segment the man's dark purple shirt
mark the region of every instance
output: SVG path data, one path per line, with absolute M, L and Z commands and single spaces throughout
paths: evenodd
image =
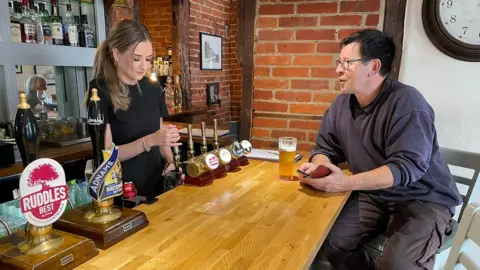
M 385 165 L 391 170 L 394 180 L 393 186 L 389 188 L 370 191 L 361 191 L 387 201 L 397 201 L 416 200 L 433 202 L 448 207 L 454 214 L 454 207 L 461 204 L 462 200 L 448 167 L 440 154 L 434 122 L 435 118 L 433 110 L 418 90 L 412 87 L 387 77 L 379 94 L 373 102 L 361 109 L 354 94 L 343 94 L 339 95 L 325 113 L 316 141 L 316 145 L 311 153 L 310 160 L 317 154 L 322 154 L 327 156 L 334 165 L 347 161 L 354 174 L 369 171 Z

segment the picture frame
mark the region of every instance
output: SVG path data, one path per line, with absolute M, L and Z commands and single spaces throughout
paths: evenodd
M 40 75 L 46 78 L 47 86 L 51 86 L 55 85 L 55 78 L 54 67 L 52 66 L 34 66 L 34 74 Z
M 220 103 L 221 99 L 219 89 L 219 82 L 213 82 L 211 83 L 207 83 L 207 89 L 206 87 L 207 95 L 207 103 L 208 105 L 212 105 L 216 104 L 220 105 L 221 101 Z
M 210 34 L 206 33 L 200 32 L 200 70 L 222 70 L 222 37 L 220 36 Z
M 23 72 L 23 66 L 21 65 L 15 65 L 16 73 L 17 74 L 22 74 Z

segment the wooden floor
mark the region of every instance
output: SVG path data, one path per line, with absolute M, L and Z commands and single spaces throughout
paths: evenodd
M 204 187 L 181 186 L 160 196 L 158 202 L 152 205 L 141 205 L 137 209 L 145 212 L 150 222 L 149 226 L 90 260 L 77 269 L 290 269 L 308 269 L 345 202 L 350 193 L 324 193 L 300 185 L 298 181 L 284 181 L 278 179 L 278 163 L 250 160 L 250 164 L 222 179 L 217 179 L 212 185 Z M 304 157 L 296 166 L 306 161 Z

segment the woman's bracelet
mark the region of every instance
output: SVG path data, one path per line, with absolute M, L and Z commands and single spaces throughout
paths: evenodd
M 149 147 L 147 148 L 145 141 L 145 137 L 142 137 L 142 143 L 145 151 L 148 152 L 152 149 Z

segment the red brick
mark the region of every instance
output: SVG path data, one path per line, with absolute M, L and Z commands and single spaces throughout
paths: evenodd
M 256 127 L 261 127 L 280 128 L 287 128 L 287 120 L 285 119 L 278 119 L 268 118 L 258 117 L 253 119 L 253 126 Z
M 305 4 L 298 4 L 297 7 L 297 14 L 308 14 L 312 13 L 316 14 L 331 13 L 336 13 L 338 4 L 336 3 L 307 3 Z
M 379 22 L 379 15 L 377 14 L 369 14 L 366 19 L 366 21 L 365 25 L 368 26 L 377 26 Z
M 297 150 L 302 151 L 310 151 L 315 147 L 315 143 L 311 142 L 298 142 L 297 145 Z
M 300 29 L 296 31 L 296 40 L 334 40 L 335 38 L 335 30 L 331 29 L 313 30 L 315 29 Z
M 255 76 L 270 76 L 270 68 L 266 67 L 255 67 Z
M 307 134 L 306 132 L 296 131 L 278 130 L 272 130 L 271 136 L 272 138 L 289 137 L 295 137 L 297 140 L 302 141 L 306 140 L 307 136 Z
M 303 92 L 285 91 L 276 91 L 275 94 L 275 99 L 280 100 L 290 101 L 299 102 L 310 102 L 312 98 L 311 92 Z
M 257 100 L 271 100 L 273 97 L 273 93 L 272 91 L 268 91 L 256 90 L 254 92 L 254 99 Z
M 288 87 L 288 81 L 286 80 L 282 80 L 262 79 L 255 79 L 254 82 L 254 88 L 267 89 L 287 89 Z
M 317 52 L 322 53 L 338 53 L 340 52 L 340 48 L 339 43 L 335 42 L 318 42 L 317 45 Z
M 289 127 L 290 128 L 296 129 L 311 130 L 315 130 L 315 131 L 319 130 L 320 126 L 320 121 L 316 121 L 298 120 L 290 120 Z
M 289 14 L 293 14 L 294 12 L 294 5 L 292 4 L 261 4 L 258 13 L 260 15 L 274 15 Z
M 292 63 L 292 61 L 291 56 L 256 56 L 255 59 L 255 65 L 267 65 L 280 66 L 291 65 Z
M 259 101 L 255 101 L 253 105 L 253 110 L 260 111 L 280 112 L 287 112 L 288 108 L 288 104 L 286 103 L 271 102 Z
M 252 136 L 255 137 L 264 137 L 269 138 L 271 130 L 269 129 L 263 129 L 255 127 L 253 127 L 252 130 Z
M 313 101 L 316 102 L 323 102 L 332 103 L 339 94 L 339 92 L 327 93 L 321 93 L 315 92 L 314 95 Z
M 292 40 L 294 36 L 294 31 L 290 30 L 259 30 L 257 38 L 257 40 Z
M 362 20 L 362 16 L 358 15 L 336 15 L 334 16 L 322 16 L 320 19 L 320 25 L 323 26 L 327 26 L 325 25 L 332 26 L 352 26 L 361 25 Z
M 290 104 L 290 113 L 302 114 L 319 115 L 323 115 L 328 107 L 328 105 L 322 104 Z
M 335 78 L 337 78 L 336 69 L 337 68 L 332 68 L 314 67 L 316 68 L 311 68 L 311 76 L 314 77 Z
M 329 83 L 327 80 L 292 80 L 291 84 L 291 89 L 308 89 L 315 90 L 324 89 L 328 89 Z
M 316 142 L 317 135 L 318 131 L 317 132 L 313 133 L 315 132 L 309 132 L 308 135 L 308 141 L 312 142 Z
M 272 72 L 272 76 L 277 77 L 307 77 L 309 72 L 308 68 L 292 68 L 288 67 L 290 68 L 273 68 Z
M 338 33 L 338 39 L 341 40 L 350 35 L 354 33 L 362 30 L 363 28 L 361 29 L 341 29 Z
M 354 1 L 342 2 L 340 4 L 340 11 L 341 13 L 354 12 L 374 12 L 379 10 L 380 6 L 380 0 L 358 0 Z
M 282 27 L 291 27 L 310 26 L 316 26 L 317 24 L 317 18 L 315 17 L 284 17 L 279 19 L 279 26 Z
M 278 43 L 277 45 L 277 49 L 279 53 L 314 53 L 315 51 L 315 44 L 313 43 Z
M 278 27 L 278 20 L 277 18 L 267 17 L 259 17 L 261 18 L 257 18 L 255 27 L 258 28 L 274 28 Z
M 328 65 L 332 65 L 333 63 L 333 57 L 329 55 L 324 56 L 320 55 L 311 55 L 309 56 L 296 56 L 294 60 L 294 65 L 307 66 L 315 66 Z
M 274 53 L 275 51 L 275 44 L 271 43 L 257 43 L 255 46 L 255 52 L 258 53 Z

